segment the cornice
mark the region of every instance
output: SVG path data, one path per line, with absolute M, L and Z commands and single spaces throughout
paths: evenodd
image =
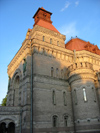
M 64 40 L 65 42 L 66 36 L 60 33 L 55 32 L 46 28 L 42 27 L 38 25 L 35 25 L 32 30 L 31 34 L 29 35 L 32 35 L 34 31 L 38 31 L 44 33 L 51 35 Z
M 96 80 L 97 78 L 96 79 L 96 74 L 94 70 L 93 69 L 93 65 L 91 63 L 85 62 L 78 62 L 80 63 L 75 63 L 69 66 L 67 71 L 68 73 L 68 75 L 69 79 L 68 79 L 70 83 L 76 80 L 81 79 L 79 80 L 86 79 L 91 79 Z

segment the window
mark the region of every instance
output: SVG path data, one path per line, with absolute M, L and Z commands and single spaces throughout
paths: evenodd
M 83 90 L 83 96 L 85 103 L 87 100 L 86 93 L 86 89 L 84 87 Z
M 53 127 L 57 127 L 57 120 L 58 118 L 55 114 L 53 117 Z
M 66 114 L 64 117 L 64 121 L 66 128 L 68 125 L 68 116 Z
M 53 89 L 52 96 L 53 105 L 56 105 L 56 95 L 54 90 Z
M 59 46 L 59 41 L 57 41 L 57 46 Z
M 27 63 L 25 58 L 22 60 L 24 60 L 23 67 L 23 72 L 25 75 L 26 69 L 26 67 Z
M 50 44 L 52 44 L 52 38 L 50 38 Z
M 63 78 L 63 68 L 61 71 L 61 78 Z
M 45 36 L 43 36 L 43 41 L 45 41 Z
M 64 104 L 66 107 L 67 103 L 67 99 L 66 92 L 63 92 L 63 94 Z
M 96 102 L 96 93 L 94 88 L 92 86 L 92 90 L 94 95 L 94 102 Z
M 74 91 L 75 103 L 77 106 L 77 97 L 76 90 L 74 90 Z
M 51 77 L 53 77 L 54 70 L 52 66 L 51 69 Z
M 56 77 L 58 77 L 59 71 L 57 67 L 56 70 Z

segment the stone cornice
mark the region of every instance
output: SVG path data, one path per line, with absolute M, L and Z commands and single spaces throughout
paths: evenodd
M 22 107 L 14 107 L 4 106 L 6 107 L 2 106 L 4 107 L 0 106 L 0 112 L 20 112 L 21 108 Z
M 84 73 L 80 73 L 82 74 L 77 74 L 73 75 L 70 77 L 69 78 L 69 84 L 75 81 L 81 79 L 79 80 L 87 79 L 87 81 L 90 80 L 96 80 L 96 79 L 93 74 L 88 73 L 90 74 Z
M 69 82 L 70 83 L 76 80 L 81 79 L 79 80 L 86 79 L 91 79 L 96 80 L 97 78 L 95 76 L 96 74 L 93 69 L 93 65 L 87 62 L 78 62 L 80 63 L 75 63 L 68 67 Z
M 18 67 L 21 62 L 22 62 L 23 58 L 27 56 L 29 53 L 30 55 L 30 46 L 29 42 L 28 44 L 29 40 L 26 40 L 26 41 L 21 47 L 14 57 L 11 61 L 9 65 L 8 66 L 8 70 L 7 71 L 9 76 L 12 77 L 13 75 L 12 76 L 13 71 L 15 71 Z
M 51 35 L 64 40 L 65 42 L 66 36 L 56 32 L 50 30 L 45 28 L 38 25 L 35 25 L 34 28 L 33 28 L 31 33 L 30 36 L 33 36 L 31 35 L 35 32 L 33 31 L 37 31 Z

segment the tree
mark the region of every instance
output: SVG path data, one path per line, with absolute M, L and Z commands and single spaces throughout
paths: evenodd
M 7 94 L 6 96 L 2 101 L 1 107 L 2 106 L 6 106 L 7 98 Z

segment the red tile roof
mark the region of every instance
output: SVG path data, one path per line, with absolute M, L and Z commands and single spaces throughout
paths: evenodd
M 96 46 L 98 45 L 94 45 L 89 42 L 84 41 L 78 38 L 73 38 L 75 39 L 72 39 L 68 42 L 66 43 L 65 48 L 71 50 L 81 51 L 82 50 L 86 50 L 96 54 L 100 55 L 100 51 L 98 47 Z
M 41 26 L 45 28 L 49 29 L 58 33 L 60 33 L 52 24 L 51 17 L 52 13 L 47 11 L 42 7 L 43 8 L 39 8 L 33 17 L 35 21 L 34 27 L 36 25 L 37 25 Z
M 48 22 L 41 19 L 35 24 L 41 26 L 50 30 L 54 31 L 58 33 L 60 33 L 52 24 Z

